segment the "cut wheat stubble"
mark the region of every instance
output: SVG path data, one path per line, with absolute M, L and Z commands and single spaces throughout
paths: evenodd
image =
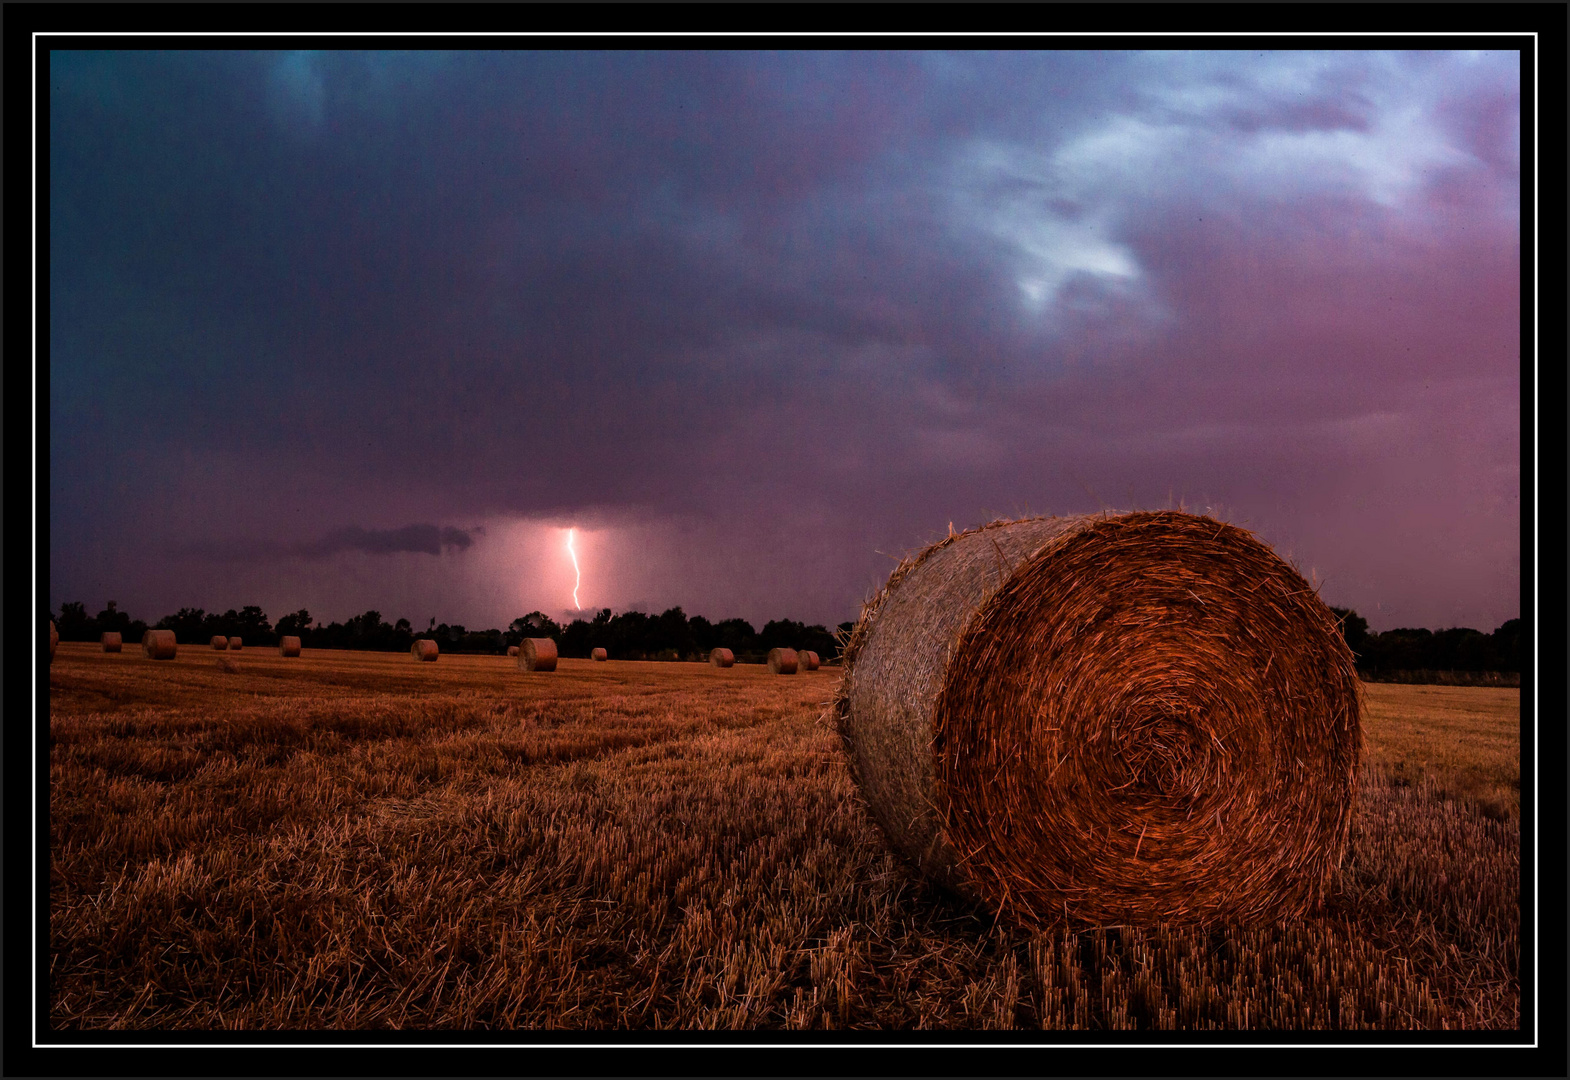
M 1161 512 L 999 522 L 945 538 L 904 562 L 866 606 L 845 647 L 843 680 L 831 707 L 859 787 L 893 847 L 931 879 L 1022 923 L 1146 924 L 1227 919 L 1262 921 L 1311 911 L 1324 898 L 1345 844 L 1361 747 L 1359 686 L 1335 618 L 1298 573 L 1246 531 L 1202 516 Z

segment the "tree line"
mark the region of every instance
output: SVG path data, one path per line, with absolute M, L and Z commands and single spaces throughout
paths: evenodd
M 1519 673 L 1521 669 L 1522 629 L 1520 618 L 1509 620 L 1490 633 L 1464 627 L 1433 631 L 1417 628 L 1399 628 L 1383 632 L 1370 632 L 1366 620 L 1350 609 L 1331 608 L 1340 620 L 1344 638 L 1354 655 L 1359 673 L 1372 678 L 1407 671 L 1454 671 Z
M 50 613 L 62 640 L 97 642 L 105 631 L 119 632 L 127 643 L 139 642 L 147 628 L 172 630 L 180 644 L 205 645 L 215 636 L 240 637 L 247 646 L 274 646 L 281 636 L 299 636 L 303 648 L 407 651 L 418 637 L 435 640 L 443 652 L 504 654 L 527 637 L 553 637 L 562 656 L 586 658 L 600 646 L 616 659 L 702 661 L 714 647 L 731 648 L 738 662 L 763 662 L 771 649 L 778 647 L 813 650 L 825 661 L 838 659 L 841 647 L 835 631 L 787 619 L 768 621 L 760 632 L 744 619 L 732 618 L 713 623 L 701 616 L 688 617 L 679 606 L 655 616 L 634 610 L 616 614 L 604 607 L 590 619 L 575 619 L 564 626 L 538 610 L 519 617 L 503 629 L 470 630 L 461 624 L 437 623 L 434 617 L 419 631 L 404 617 L 390 624 L 373 609 L 342 622 L 317 623 L 305 608 L 282 617 L 274 625 L 258 605 L 210 613 L 198 608 L 184 608 L 151 624 L 130 617 L 111 600 L 97 616 L 89 617 L 82 602 L 64 602 L 58 614 Z M 836 628 L 842 638 L 854 624 L 847 622 Z
M 153 623 L 152 628 L 173 630 L 180 644 L 206 644 L 213 636 L 240 637 L 247 645 L 272 646 L 283 634 L 301 637 L 303 647 L 406 652 L 417 637 L 435 639 L 443 652 L 501 654 L 527 637 L 553 637 L 563 657 L 587 658 L 594 648 L 604 647 L 613 658 L 645 660 L 704 660 L 716 646 L 731 649 L 739 662 L 762 662 L 774 647 L 813 650 L 825 661 L 838 659 L 852 622 L 841 623 L 835 630 L 787 619 L 768 621 L 760 631 L 739 617 L 713 622 L 674 607 L 658 615 L 602 608 L 591 619 L 574 619 L 564 626 L 537 610 L 516 619 L 505 629 L 469 630 L 461 624 L 438 623 L 433 617 L 422 631 L 402 617 L 389 625 L 375 609 L 341 622 L 318 624 L 305 609 L 283 616 L 273 625 L 260 607 L 252 605 L 220 613 L 186 607 Z M 1407 628 L 1370 633 L 1367 621 L 1351 609 L 1333 608 L 1361 674 L 1374 677 L 1405 671 L 1521 672 L 1522 620 L 1512 618 L 1489 634 L 1466 627 L 1435 630 Z M 104 631 L 119 631 L 127 643 L 139 642 L 149 624 L 133 618 L 110 600 L 104 610 L 89 618 L 82 603 L 65 602 L 52 618 L 63 641 L 97 641 Z

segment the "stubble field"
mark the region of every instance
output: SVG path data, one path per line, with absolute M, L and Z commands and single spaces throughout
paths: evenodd
M 765 667 L 563 660 L 555 673 L 525 673 L 505 658 L 307 651 L 299 660 L 260 649 L 220 655 L 185 645 L 173 662 L 63 643 L 49 673 L 48 767 L 48 1017 L 52 1029 L 993 1028 L 1112 1030 L 1193 1029 L 1515 1028 L 1521 1020 L 1519 690 L 1391 685 L 1366 686 L 1367 764 L 1341 881 L 1323 915 L 1278 926 L 1031 931 L 1004 926 L 926 886 L 892 856 L 858 798 L 835 734 L 820 718 L 839 670 L 770 677 Z

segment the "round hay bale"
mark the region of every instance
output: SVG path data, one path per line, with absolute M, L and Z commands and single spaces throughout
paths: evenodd
M 106 653 L 120 653 L 122 650 L 122 634 L 119 632 L 105 632 L 101 634 L 101 644 L 102 650 Z
M 143 635 L 142 646 L 145 657 L 158 660 L 172 659 L 176 657 L 177 645 L 174 631 L 165 629 L 149 629 Z
M 433 662 L 438 659 L 439 649 L 437 642 L 431 639 L 419 639 L 414 641 L 411 647 L 411 654 L 418 661 L 429 661 Z
M 1350 821 L 1361 748 L 1359 683 L 1336 619 L 1297 572 L 1245 529 L 1178 511 L 998 522 L 947 537 L 903 562 L 863 610 L 843 653 L 844 676 L 831 707 L 857 783 L 891 844 L 931 880 L 1024 924 L 1076 922 L 1096 925 L 1275 920 L 1317 908 L 1340 862 Z
M 819 656 L 815 651 L 805 650 L 798 650 L 798 660 L 801 670 L 806 671 L 815 671 L 819 669 L 820 665 L 820 660 Z
M 769 671 L 775 674 L 796 674 L 798 669 L 798 655 L 796 651 L 788 648 L 775 648 L 770 650 L 767 659 Z
M 234 651 L 240 651 L 243 647 L 243 638 L 236 636 L 230 636 L 227 641 L 227 649 Z
M 281 636 L 279 642 L 278 648 L 280 656 L 287 657 L 299 657 L 301 653 L 301 639 L 297 636 Z
M 710 664 L 720 668 L 728 668 L 734 666 L 735 660 L 733 651 L 727 648 L 716 648 L 711 651 L 710 658 Z
M 51 664 L 55 655 L 59 641 L 59 637 L 56 626 L 52 620 L 49 621 L 49 652 Z
M 596 647 L 591 652 L 591 658 L 596 661 L 604 661 L 608 660 L 608 653 L 606 649 L 602 647 Z
M 520 650 L 518 646 L 509 646 L 507 650 L 507 655 L 510 657 L 515 657 L 519 655 Z
M 214 650 L 221 651 L 227 650 L 229 646 L 227 637 L 223 636 L 213 636 L 210 641 L 210 645 Z
M 551 638 L 527 638 L 522 641 L 517 665 L 523 670 L 530 671 L 550 672 L 556 669 L 558 654 L 556 643 Z

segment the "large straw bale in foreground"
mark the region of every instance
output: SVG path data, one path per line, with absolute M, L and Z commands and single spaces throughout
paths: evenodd
M 281 636 L 278 647 L 280 656 L 285 657 L 299 657 L 301 653 L 301 639 L 297 636 Z
M 717 667 L 728 668 L 734 666 L 735 660 L 733 651 L 727 648 L 714 648 L 710 654 L 710 663 Z
M 767 659 L 769 671 L 775 674 L 795 674 L 798 669 L 798 656 L 795 650 L 787 648 L 775 648 L 770 650 Z
M 439 647 L 436 641 L 429 639 L 417 639 L 412 643 L 411 654 L 418 661 L 436 661 L 439 655 Z
M 142 645 L 144 657 L 161 660 L 175 658 L 177 651 L 177 645 L 174 631 L 165 629 L 149 629 L 143 634 Z
M 597 647 L 591 650 L 591 659 L 595 661 L 608 661 L 608 653 L 606 649 L 602 647 Z
M 892 845 L 932 880 L 1024 923 L 1152 924 L 1160 921 L 1265 920 L 1305 912 L 1318 905 L 1340 860 L 1350 819 L 1361 744 L 1359 689 L 1352 660 L 1333 615 L 1296 571 L 1243 529 L 1177 511 L 1000 522 L 948 537 L 900 564 L 883 590 L 866 604 L 844 652 L 844 675 L 832 707 L 858 785 Z
M 550 672 L 556 669 L 558 654 L 556 643 L 551 638 L 524 638 L 521 644 L 518 659 L 518 668 L 528 671 Z

